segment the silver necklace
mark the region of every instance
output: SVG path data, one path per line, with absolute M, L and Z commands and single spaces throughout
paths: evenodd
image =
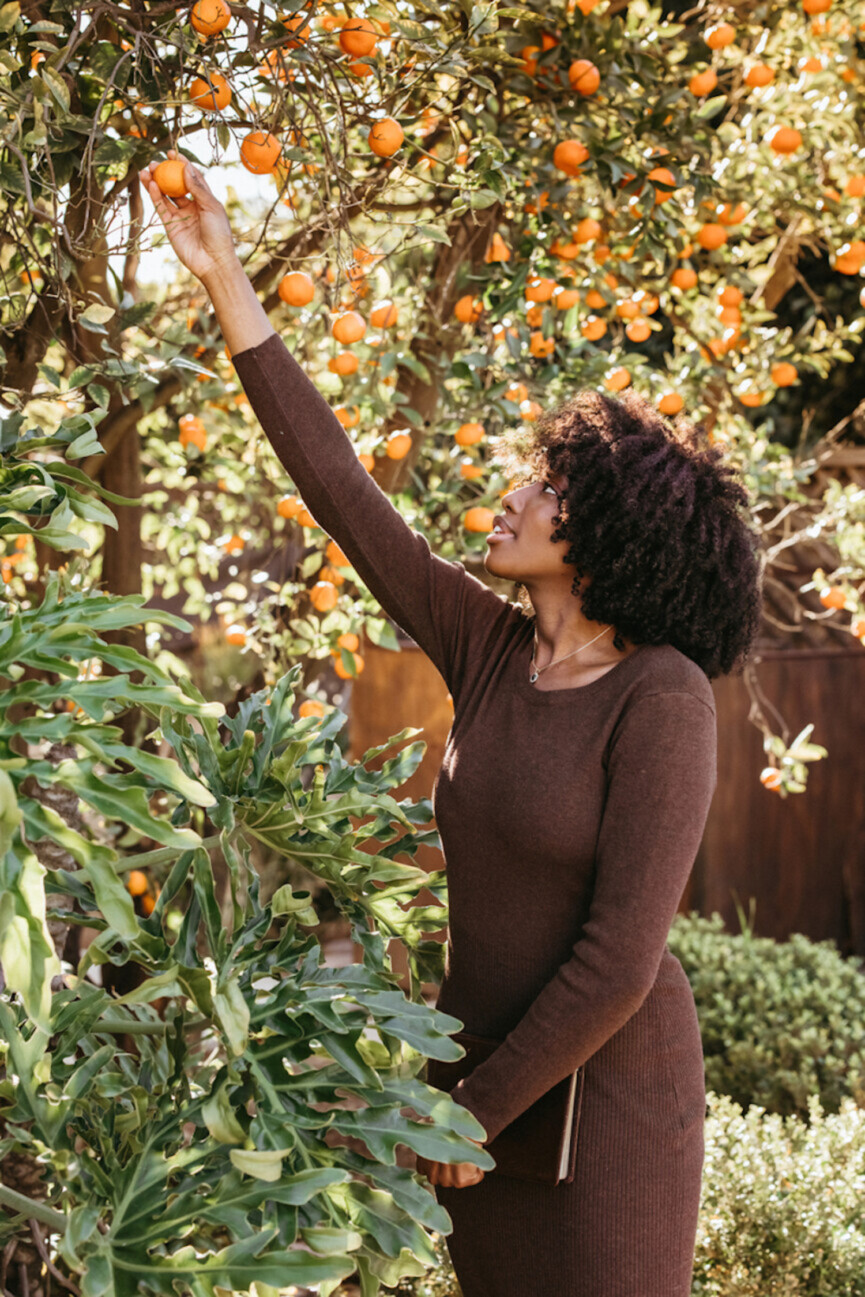
M 533 651 L 531 660 L 532 672 L 529 678 L 530 683 L 536 683 L 540 673 L 588 647 L 603 635 L 613 628 L 608 626 L 604 631 L 601 632 L 586 644 L 559 659 L 549 663 L 539 669 L 535 665 L 534 653 L 537 646 L 537 632 L 535 628 L 534 639 L 535 649 Z

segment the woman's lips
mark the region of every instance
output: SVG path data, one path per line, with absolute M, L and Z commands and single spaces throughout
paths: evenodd
M 487 542 L 490 543 L 501 541 L 508 539 L 516 539 L 514 533 L 506 530 L 499 530 L 497 529 L 487 534 Z

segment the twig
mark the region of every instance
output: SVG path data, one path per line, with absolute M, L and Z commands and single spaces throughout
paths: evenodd
M 60 1284 L 77 1297 L 81 1297 L 80 1288 L 60 1272 L 53 1263 L 46 1247 L 38 1223 L 35 1219 L 30 1219 L 29 1223 L 36 1247 L 49 1272 L 57 1279 Z

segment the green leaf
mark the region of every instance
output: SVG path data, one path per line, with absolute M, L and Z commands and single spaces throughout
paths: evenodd
M 68 86 L 60 74 L 50 67 L 43 66 L 40 70 L 41 79 L 48 89 L 60 108 L 66 113 L 70 112 L 71 102 Z
M 415 230 L 422 238 L 430 241 L 451 246 L 451 240 L 446 231 L 435 226 L 423 225 L 416 225 Z

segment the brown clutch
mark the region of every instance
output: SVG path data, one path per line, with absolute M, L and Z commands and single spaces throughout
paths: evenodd
M 574 1178 L 584 1073 L 582 1066 L 543 1095 L 484 1146 L 496 1162 L 495 1170 L 487 1172 L 525 1180 L 570 1183 Z M 496 1050 L 501 1041 L 461 1031 L 451 1037 L 466 1049 L 465 1057 L 452 1062 L 429 1058 L 425 1078 L 428 1084 L 448 1092 Z

